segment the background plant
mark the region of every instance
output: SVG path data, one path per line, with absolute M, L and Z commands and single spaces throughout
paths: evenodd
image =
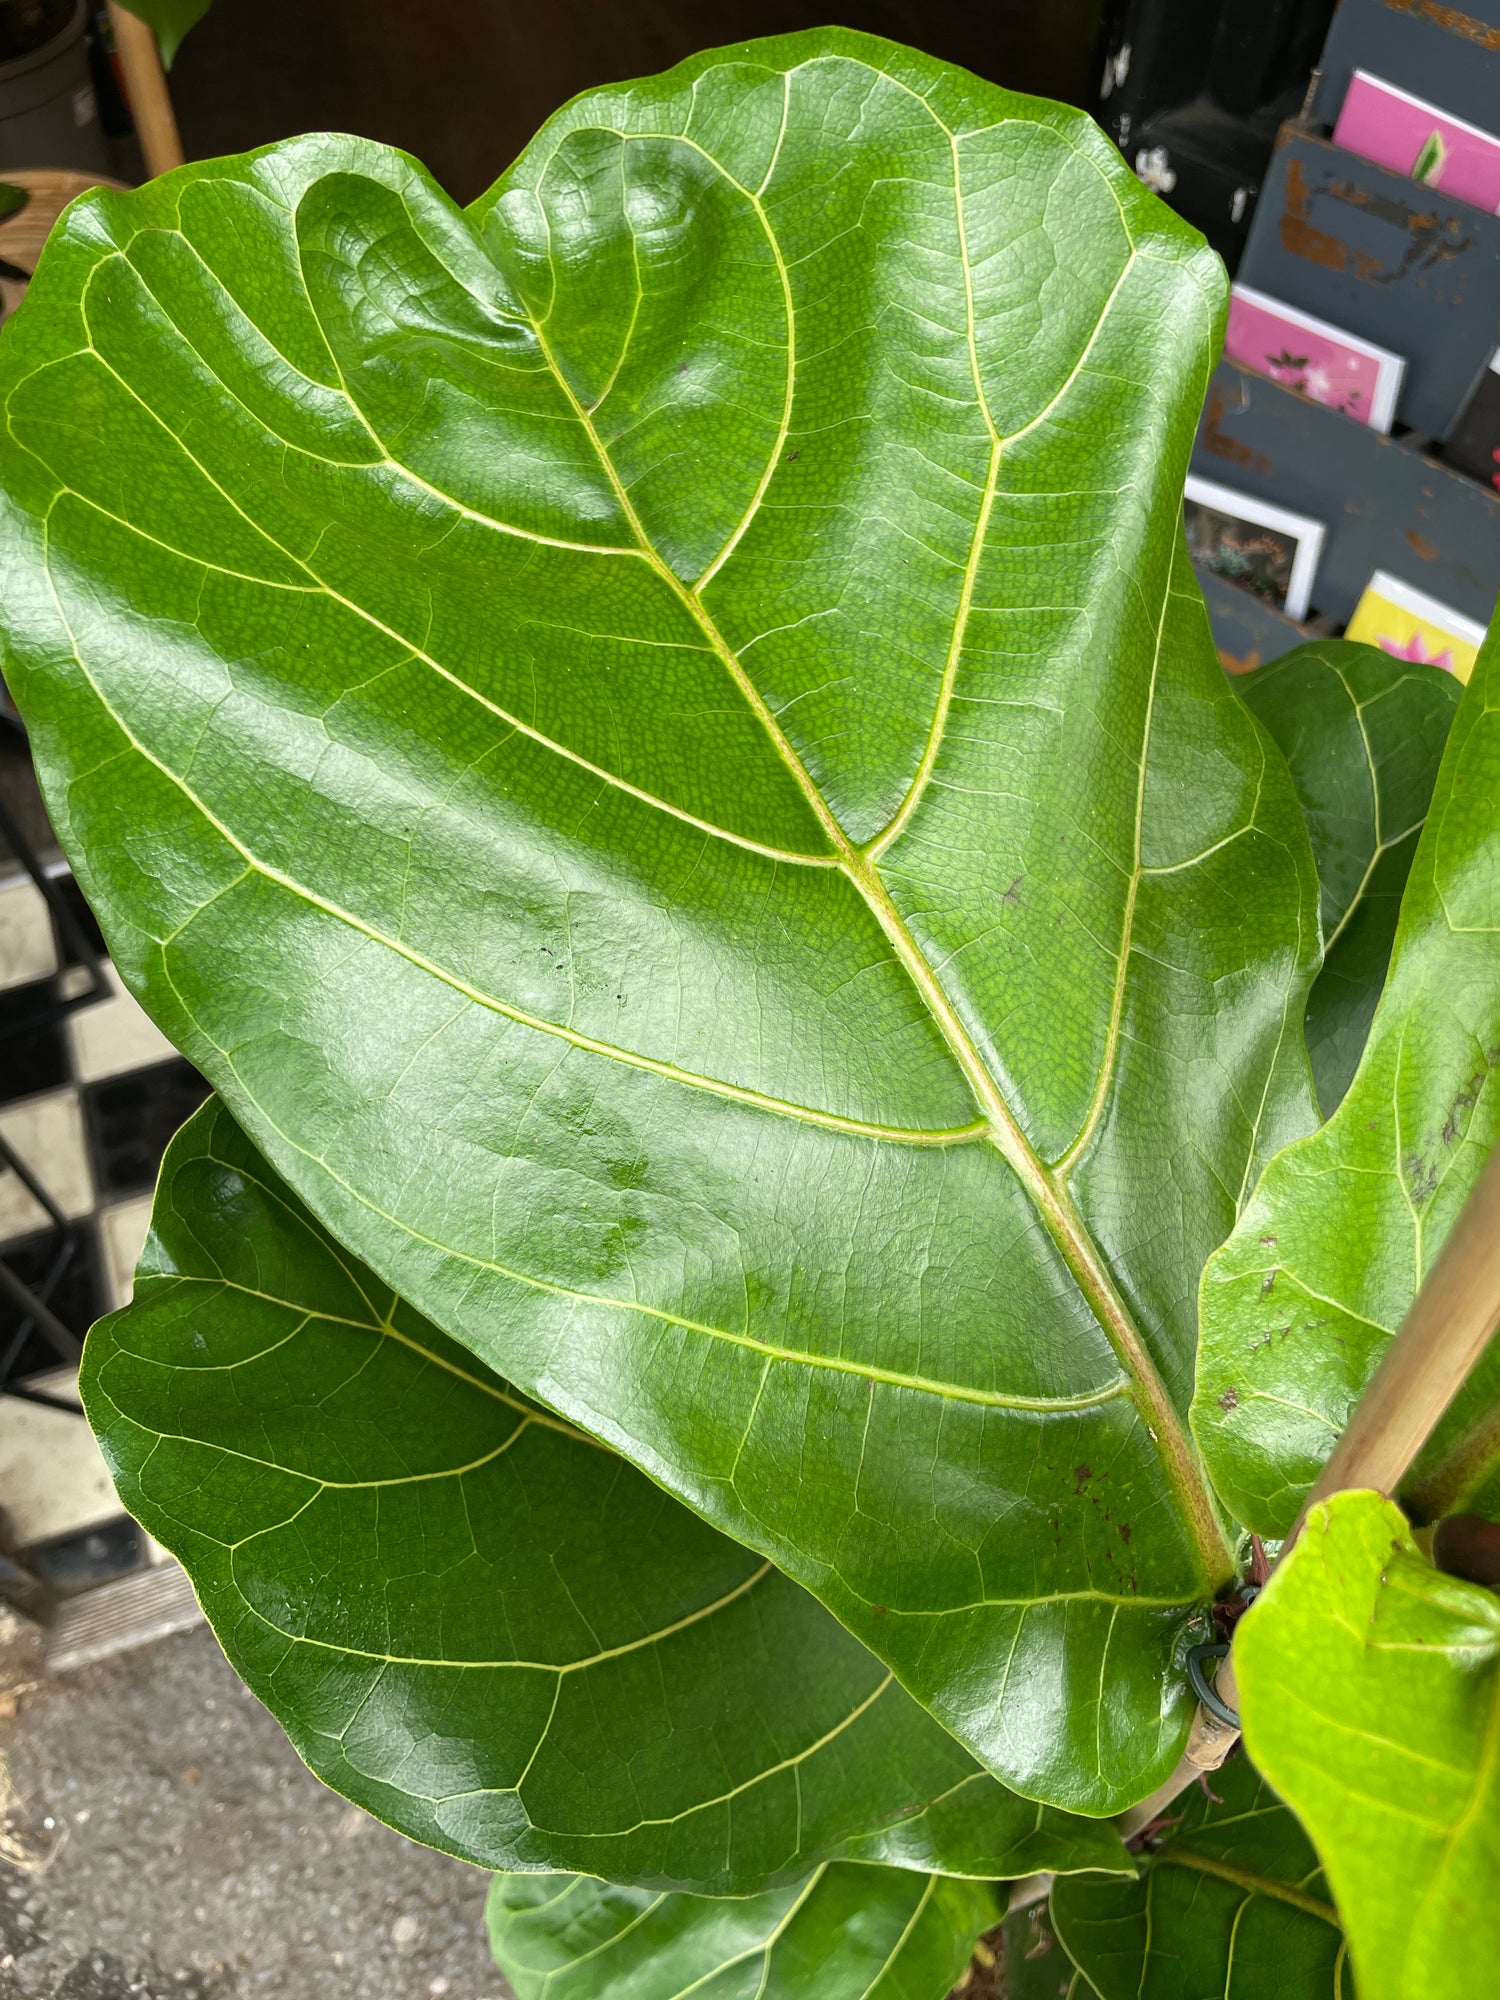
M 1344 1951 L 1303 1833 L 1247 1765 L 1227 1779 L 1254 1833 L 1206 1815 L 1165 1830 L 1143 1872 L 1109 1821 L 1172 1771 L 1192 1714 L 1184 1651 L 1240 1603 L 1251 1529 L 1282 1535 L 1493 1144 L 1495 789 L 1484 655 L 1434 785 L 1452 684 L 1347 647 L 1306 653 L 1243 702 L 1221 672 L 1181 540 L 1180 485 L 1222 314 L 1223 271 L 1084 119 L 885 44 L 833 30 L 721 52 L 566 107 L 490 194 L 462 214 L 404 157 L 353 139 L 303 139 L 71 209 L 1 350 L 6 656 L 56 822 L 126 980 L 219 1092 L 168 1154 L 136 1303 L 90 1336 L 84 1394 L 129 1505 L 189 1566 L 228 1653 L 327 1781 L 415 1836 L 529 1880 L 496 1886 L 493 1933 L 515 1980 L 632 1980 L 631 1993 L 941 1993 L 998 1909 L 990 1881 L 1056 1872 L 1055 1935 L 1100 1992 L 1180 1975 L 1184 1957 L 1099 1943 L 1154 1898 L 1230 1978 L 1225 1867 L 1253 1877 L 1254 1923 L 1301 1925 L 1286 1961 L 1308 1993 L 1338 1990 Z M 1471 1506 L 1488 1480 L 1488 1377 L 1450 1419 Z M 1351 1327 L 1330 1340 L 1303 1276 L 1327 1250 Z M 1340 1821 L 1303 1807 L 1338 1895 Z M 1247 1631 L 1290 1620 L 1297 1554 Z

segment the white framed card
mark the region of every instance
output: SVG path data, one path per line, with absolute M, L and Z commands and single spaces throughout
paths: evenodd
M 1185 489 L 1185 526 L 1193 563 L 1262 598 L 1296 622 L 1306 617 L 1311 599 L 1311 589 L 1326 537 L 1325 523 L 1196 476 L 1188 476 Z
M 1406 366 L 1405 357 L 1241 283 L 1232 284 L 1224 352 L 1226 359 L 1272 379 L 1320 404 L 1336 409 L 1384 435 L 1390 431 Z

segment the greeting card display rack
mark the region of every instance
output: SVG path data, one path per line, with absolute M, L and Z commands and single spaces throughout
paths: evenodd
M 1444 463 L 1443 451 L 1500 344 L 1500 217 L 1334 144 L 1330 135 L 1356 69 L 1500 136 L 1500 0 L 1465 0 L 1463 9 L 1400 0 L 1340 0 L 1300 115 L 1280 125 L 1235 274 L 1239 282 L 1407 358 L 1390 437 L 1272 380 L 1225 363 L 1214 377 L 1193 455 L 1193 471 L 1264 501 L 1318 518 L 1327 528 L 1306 626 L 1294 625 L 1268 604 L 1216 576 L 1203 577 L 1220 651 L 1229 667 L 1254 667 L 1314 634 L 1341 630 L 1374 571 L 1385 570 L 1481 624 L 1490 621 L 1500 586 L 1500 488 Z

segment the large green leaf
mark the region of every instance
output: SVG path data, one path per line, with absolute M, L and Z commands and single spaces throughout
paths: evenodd
M 1347 640 L 1323 640 L 1298 647 L 1235 685 L 1286 756 L 1307 819 L 1320 883 L 1326 956 L 1307 1003 L 1306 1036 L 1324 1116 L 1335 1111 L 1355 1073 L 1387 971 L 1404 889 L 1462 686 L 1445 670 L 1399 661 L 1374 647 Z
M 1493 627 L 1457 711 L 1407 885 L 1389 972 L 1358 1073 L 1336 1114 L 1317 1134 L 1289 1147 L 1267 1170 L 1233 1235 L 1204 1271 L 1194 1427 L 1219 1491 L 1239 1518 L 1266 1536 L 1284 1535 L 1458 1214 L 1500 1130 L 1500 632 Z M 1479 1505 L 1500 1461 L 1500 1355 L 1493 1352 L 1469 1380 L 1418 1466 L 1413 1485 L 1427 1512 Z
M 616 1888 L 586 1877 L 496 1875 L 485 1907 L 492 1951 L 520 2000 L 799 2000 L 944 2000 L 968 1959 L 975 1939 L 999 1914 L 994 1892 L 988 1886 L 895 1870 L 833 1864 L 796 1886 L 737 1902 Z
M 1436 1571 L 1419 1553 L 1400 1509 L 1372 1493 L 1342 1493 L 1311 1509 L 1303 1534 L 1239 1629 L 1235 1654 L 1247 1744 L 1273 1784 L 1302 1817 L 1322 1858 L 1349 1932 L 1361 2000 L 1470 2000 L 1493 1989 L 1500 1949 L 1500 1604 L 1494 1593 Z
M 1014 1797 L 987 1775 L 807 1593 L 667 1496 L 609 1451 L 526 1402 L 398 1300 L 335 1246 L 212 1099 L 168 1148 L 134 1303 L 95 1327 L 85 1348 L 84 1396 L 127 1505 L 185 1564 L 230 1658 L 322 1779 L 410 1835 L 492 1868 L 578 1868 L 638 1882 L 732 1894 L 803 1879 L 811 1866 L 835 1855 L 984 1878 L 1076 1866 L 1133 1870 L 1113 1828 Z
M 1195 1785 L 1172 1810 L 1181 1816 L 1135 1880 L 1116 1885 L 1102 1877 L 1060 1879 L 1052 1892 L 1051 1917 L 1064 1946 L 1102 2000 L 1301 2000 L 1353 2000 L 1353 1983 L 1345 1972 L 1346 1944 L 1315 1853 L 1295 1817 L 1242 1754 L 1208 1778 L 1214 1797 Z
M 310 138 L 74 205 L 0 351 L 13 445 L 2 466 L 0 612 L 51 808 L 127 981 L 323 1222 L 398 1293 L 496 1369 L 812 1588 L 996 1773 L 1027 1794 L 1100 1814 L 1146 1792 L 1173 1762 L 1191 1709 L 1176 1662 L 1187 1621 L 1232 1565 L 1186 1426 L 1199 1272 L 1266 1157 L 1315 1120 L 1300 1025 L 1318 946 L 1312 857 L 1285 765 L 1223 679 L 1180 537 L 1180 483 L 1222 307 L 1222 269 L 1081 114 L 1010 94 L 883 42 L 823 31 L 699 57 L 660 80 L 593 93 L 561 111 L 492 194 L 461 215 L 409 160 L 359 140 Z

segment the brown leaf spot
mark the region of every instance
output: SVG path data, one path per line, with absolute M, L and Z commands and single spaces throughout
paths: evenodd
M 1227 1413 L 1231 1412 L 1239 1406 L 1240 1399 L 1236 1389 L 1230 1387 L 1217 1399 L 1219 1407 Z

